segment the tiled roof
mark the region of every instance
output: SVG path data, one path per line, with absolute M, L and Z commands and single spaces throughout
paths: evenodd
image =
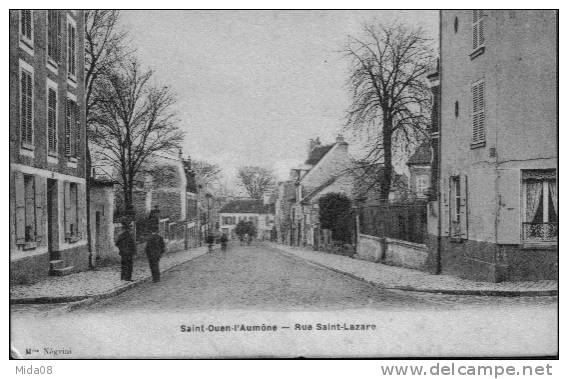
M 219 212 L 220 213 L 254 213 L 261 214 L 272 213 L 274 209 L 273 205 L 269 205 L 265 206 L 262 200 L 250 199 L 245 200 L 235 200 L 228 203 L 223 206 Z
M 407 165 L 423 164 L 430 164 L 431 162 L 431 151 L 429 142 L 425 142 L 419 146 L 416 150 L 414 154 L 410 157 L 407 163 Z
M 306 164 L 313 165 L 317 164 L 334 145 L 335 144 L 332 144 L 328 145 L 318 146 L 313 149 L 309 155 L 308 159 L 305 162 Z

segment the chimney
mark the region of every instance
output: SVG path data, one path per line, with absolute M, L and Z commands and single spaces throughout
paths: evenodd
M 308 143 L 308 149 L 307 153 L 308 157 L 309 157 L 312 151 L 316 148 L 322 145 L 319 137 L 318 137 L 314 139 L 310 139 Z

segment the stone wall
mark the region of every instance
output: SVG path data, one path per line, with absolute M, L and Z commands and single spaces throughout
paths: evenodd
M 404 267 L 426 271 L 428 267 L 428 249 L 426 245 L 418 244 L 392 239 L 359 234 L 357 249 L 357 254 L 359 258 L 370 261 L 383 263 L 396 266 Z

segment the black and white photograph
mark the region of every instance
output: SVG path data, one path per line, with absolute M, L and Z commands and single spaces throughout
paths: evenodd
M 9 282 L 10 358 L 27 360 L 106 359 L 261 359 L 301 358 L 458 359 L 557 359 L 559 352 L 559 195 L 559 11 L 531 9 L 379 10 L 247 10 L 9 9 L 9 227 Z M 545 364 L 506 374 L 528 376 L 549 370 Z M 429 367 L 414 375 L 434 375 Z

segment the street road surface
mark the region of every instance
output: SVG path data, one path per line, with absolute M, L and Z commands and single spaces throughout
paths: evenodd
M 314 265 L 265 246 L 240 246 L 234 243 L 227 252 L 215 251 L 183 264 L 164 274 L 160 283 L 145 283 L 120 295 L 68 313 L 54 312 L 58 306 L 12 306 L 12 343 L 19 350 L 33 349 L 30 358 L 126 357 L 359 357 L 398 356 L 519 356 L 556 354 L 557 336 L 557 297 L 521 297 L 517 298 L 441 295 L 379 289 L 372 285 Z

